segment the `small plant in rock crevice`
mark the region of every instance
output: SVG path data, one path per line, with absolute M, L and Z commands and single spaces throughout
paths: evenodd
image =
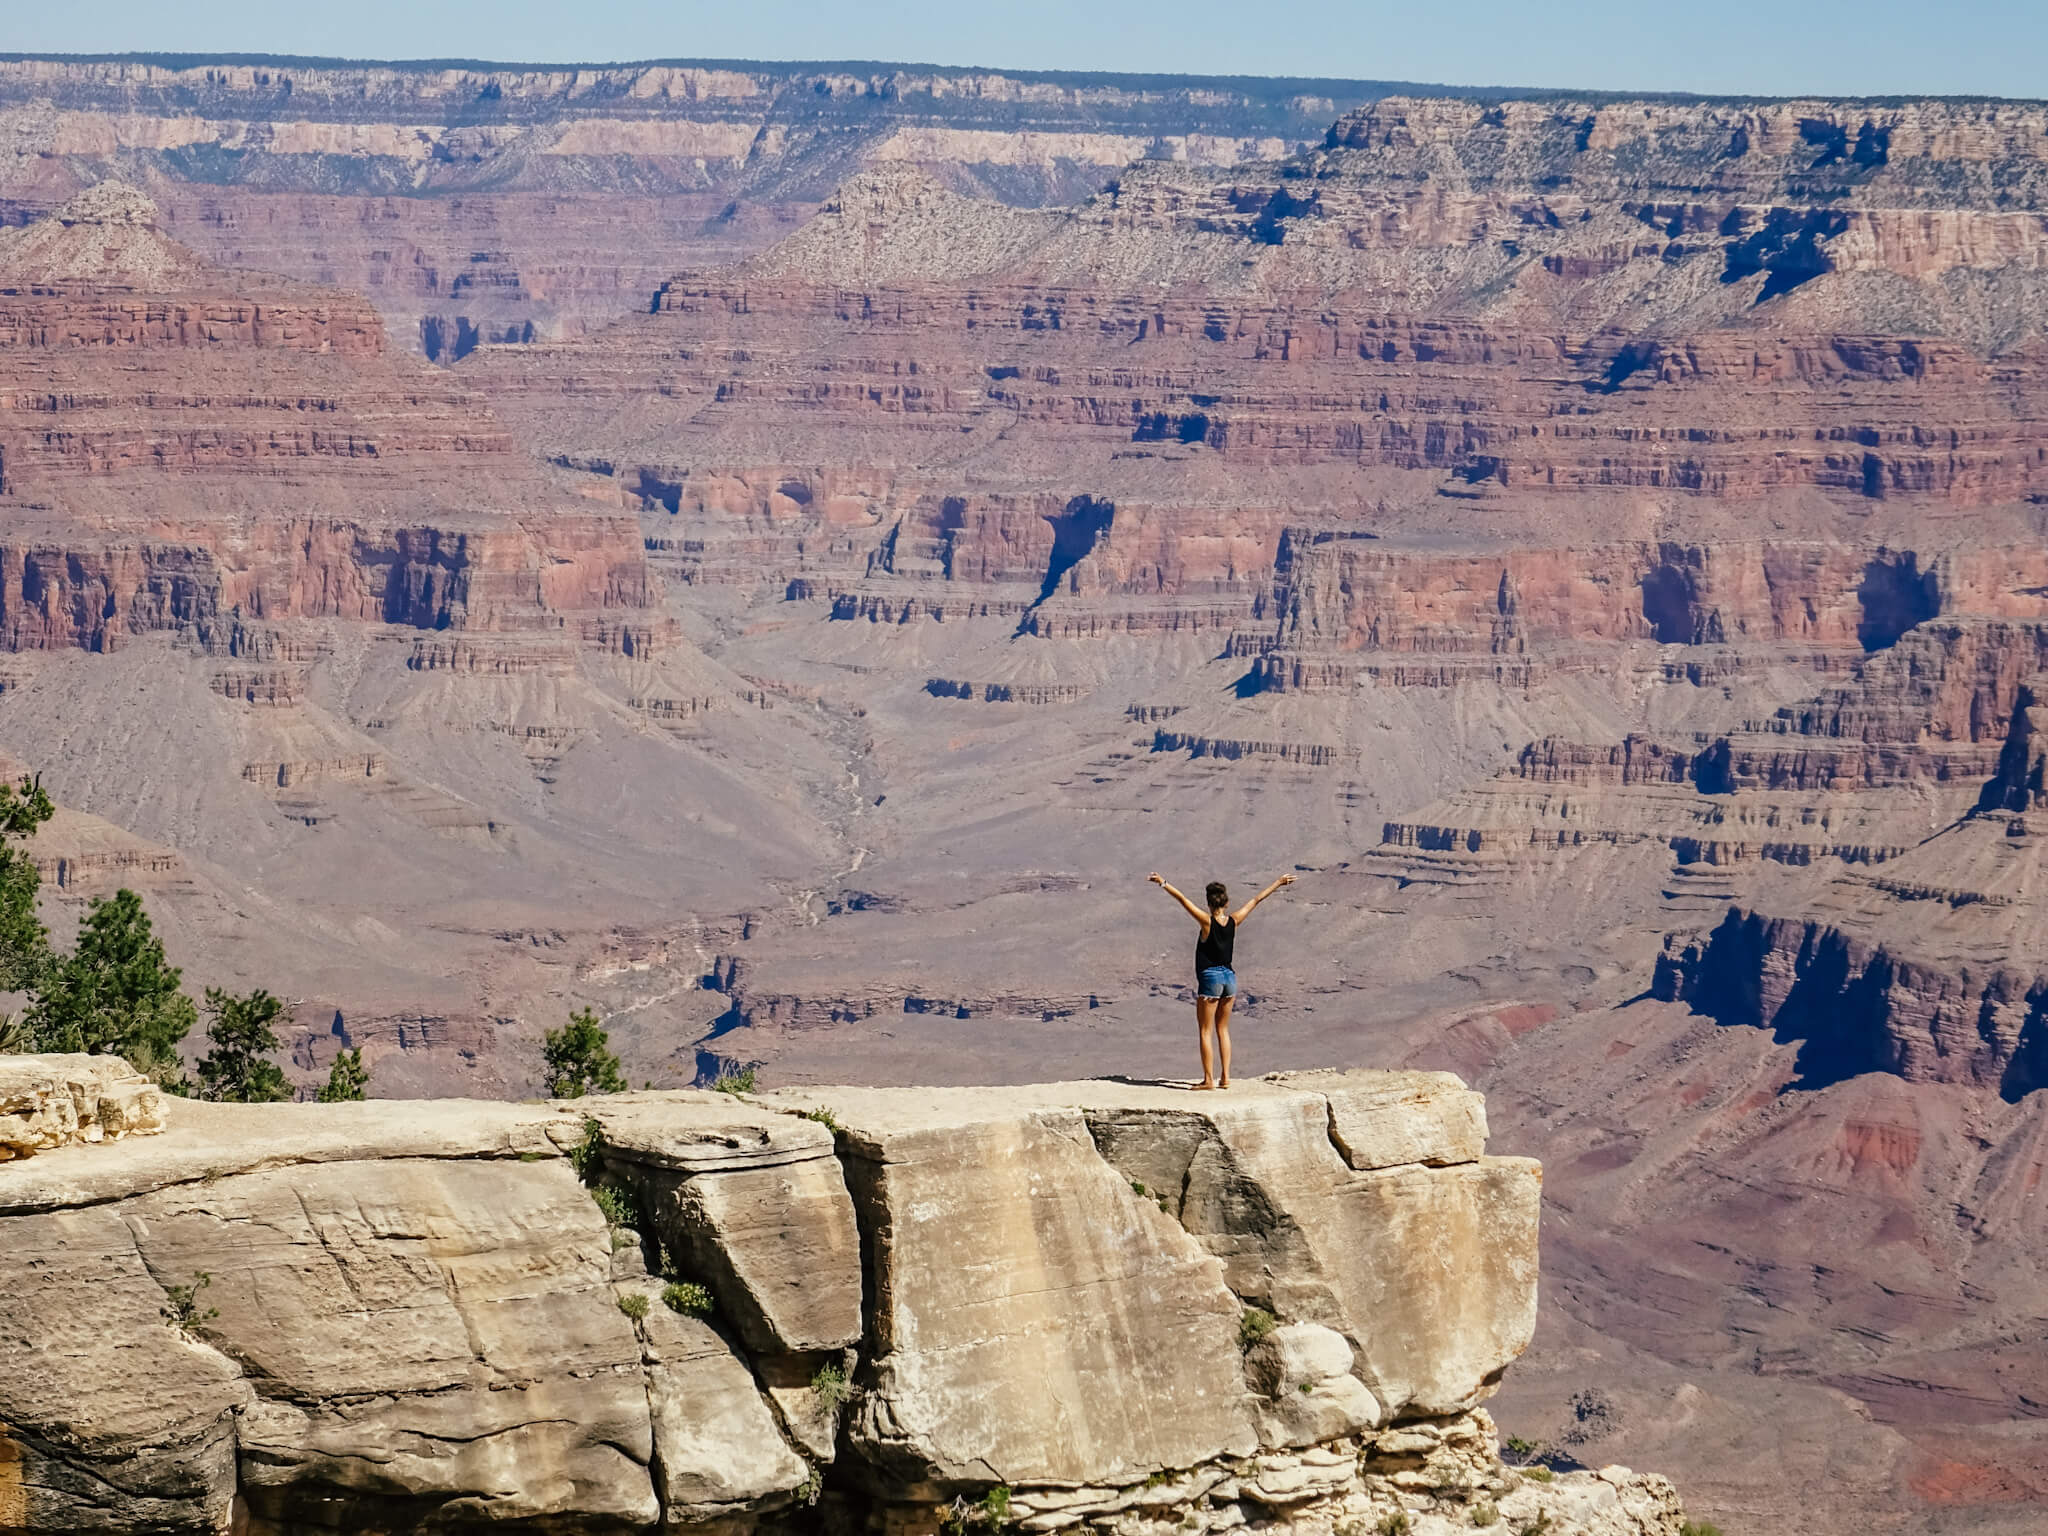
M 822 1493 L 822 1473 L 813 1465 L 802 1483 L 795 1489 L 795 1497 L 801 1505 L 808 1507 L 816 1505 Z
M 963 1496 L 957 1498 L 940 1515 L 941 1530 L 948 1536 L 966 1536 L 967 1532 L 992 1533 L 1005 1529 L 1011 1521 L 1011 1490 L 1006 1486 L 998 1486 L 990 1489 L 978 1503 L 969 1504 Z
M 1239 1340 L 1241 1347 L 1248 1349 L 1270 1335 L 1278 1325 L 1278 1320 L 1273 1314 L 1259 1307 L 1247 1307 L 1241 1317 L 1239 1328 Z
M 1517 1528 L 1516 1536 L 1545 1536 L 1553 1527 L 1553 1521 L 1548 1511 L 1540 1511 L 1533 1520 L 1524 1522 Z
M 1550 1484 L 1554 1479 L 1555 1474 L 1550 1467 L 1542 1465 L 1530 1465 L 1518 1469 L 1522 1477 L 1541 1484 Z
M 836 1362 L 827 1362 L 819 1367 L 811 1382 L 811 1388 L 820 1405 L 828 1412 L 836 1411 L 848 1398 L 850 1389 L 844 1366 Z
M 211 1274 L 201 1271 L 188 1286 L 172 1284 L 164 1287 L 167 1299 L 160 1315 L 170 1324 L 189 1336 L 197 1333 L 201 1325 L 218 1317 L 218 1309 L 210 1307 L 200 1309 L 198 1295 L 211 1284 Z
M 1408 1536 L 1412 1529 L 1412 1523 L 1409 1516 L 1405 1510 L 1395 1510 L 1381 1518 L 1375 1529 L 1379 1536 Z
M 836 1136 L 842 1131 L 842 1127 L 831 1110 L 822 1106 L 800 1111 L 800 1117 L 822 1125 Z
M 1681 1525 L 1681 1536 L 1722 1536 L 1720 1528 L 1712 1522 L 1704 1521 L 1696 1523 L 1688 1520 Z
M 649 1301 L 644 1293 L 632 1292 L 618 1297 L 618 1309 L 629 1318 L 636 1322 L 646 1319 L 650 1309 Z
M 568 1160 L 579 1178 L 587 1185 L 594 1182 L 599 1172 L 602 1143 L 602 1126 L 595 1117 L 586 1116 L 582 1122 L 583 1139 L 567 1153 Z
M 1498 1510 L 1493 1504 L 1483 1501 L 1474 1505 L 1471 1511 L 1470 1519 L 1473 1526 L 1481 1528 L 1491 1527 L 1499 1522 L 1501 1517 Z
M 634 1228 L 637 1224 L 637 1213 L 626 1191 L 615 1185 L 605 1184 L 593 1187 L 591 1193 L 593 1199 L 605 1217 L 609 1226 L 617 1228 Z
M 1005 1485 L 989 1489 L 981 1502 L 982 1521 L 990 1531 L 1000 1531 L 1009 1523 L 1011 1510 L 1011 1490 Z
M 686 1281 L 667 1283 L 662 1292 L 663 1303 L 673 1311 L 686 1316 L 705 1317 L 712 1312 L 714 1305 L 712 1293 L 703 1285 Z
M 722 1072 L 711 1084 L 712 1090 L 736 1096 L 755 1092 L 757 1088 L 757 1073 L 755 1068 L 749 1067 L 733 1071 Z

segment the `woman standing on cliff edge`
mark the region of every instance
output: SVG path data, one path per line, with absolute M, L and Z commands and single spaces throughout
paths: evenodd
M 1210 882 L 1205 891 L 1208 910 L 1204 911 L 1155 871 L 1148 878 L 1177 900 L 1200 927 L 1194 958 L 1197 976 L 1196 1008 L 1199 1046 L 1203 1075 L 1197 1089 L 1229 1089 L 1231 1060 L 1229 1022 L 1238 987 L 1234 964 L 1234 942 L 1238 927 L 1258 905 L 1281 888 L 1294 882 L 1293 875 L 1282 875 L 1234 913 L 1228 912 L 1228 891 L 1222 882 Z M 1219 1079 L 1216 1070 L 1219 1054 L 1221 1071 Z

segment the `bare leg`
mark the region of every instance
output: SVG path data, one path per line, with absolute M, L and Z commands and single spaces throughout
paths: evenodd
M 1221 1069 L 1219 1086 L 1227 1089 L 1230 1085 L 1231 1057 L 1231 1045 L 1229 1033 L 1229 1022 L 1234 1001 L 1233 997 L 1223 997 L 1215 1006 L 1215 1029 Z
M 1199 1088 L 1204 1089 L 1213 1088 L 1216 1083 L 1211 1035 L 1212 1026 L 1218 1004 L 1216 1000 L 1207 998 L 1198 998 L 1195 1005 L 1198 1025 L 1198 1040 L 1203 1073 Z

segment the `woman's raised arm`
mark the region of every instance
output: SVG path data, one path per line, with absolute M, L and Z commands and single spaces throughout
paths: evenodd
M 1233 914 L 1233 922 L 1240 922 L 1247 918 L 1258 905 L 1281 888 L 1294 883 L 1295 877 L 1285 873 L 1256 895 Z
M 1209 922 L 1208 915 L 1180 891 L 1169 883 L 1155 871 L 1147 877 L 1151 882 L 1160 886 L 1170 895 L 1175 898 L 1191 917 L 1206 929 Z

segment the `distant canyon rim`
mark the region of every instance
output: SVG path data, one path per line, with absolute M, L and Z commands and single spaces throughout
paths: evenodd
M 1542 1307 L 1536 1345 L 1492 1407 L 1503 1428 L 1577 1456 L 1661 1470 L 1727 1531 L 2020 1533 L 2041 1521 L 2048 989 L 2041 870 L 2048 814 L 2048 105 L 2015 102 L 1682 100 L 861 66 L 643 65 L 588 68 L 4 58 L 0 73 L 0 747 L 62 803 L 35 846 L 54 927 L 122 884 L 140 890 L 190 982 L 265 986 L 299 1001 L 288 1069 L 305 1084 L 356 1045 L 383 1095 L 532 1095 L 541 1030 L 596 1007 L 636 1083 L 675 1088 L 747 1064 L 768 1083 L 970 1084 L 1190 1071 L 1188 923 L 1142 879 L 1298 880 L 1246 926 L 1239 1068 L 1449 1067 L 1489 1094 L 1496 1145 L 1546 1164 Z

